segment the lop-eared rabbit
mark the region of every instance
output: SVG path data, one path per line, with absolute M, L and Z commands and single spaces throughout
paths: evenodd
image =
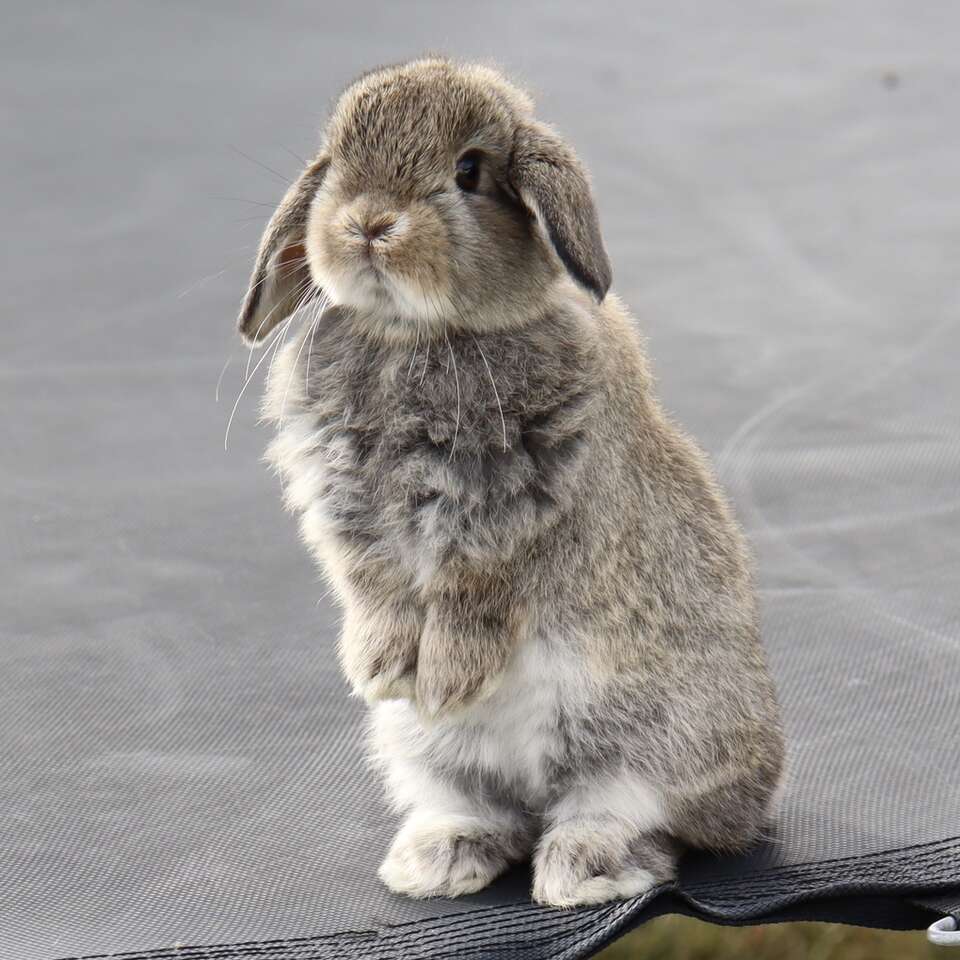
M 535 900 L 567 907 L 635 896 L 674 877 L 677 854 L 687 846 L 729 851 L 741 850 L 763 831 L 782 774 L 783 743 L 776 696 L 762 653 L 749 552 L 701 451 L 666 417 L 653 393 L 642 340 L 610 287 L 611 271 L 584 167 L 556 131 L 533 118 L 531 98 L 487 66 L 423 59 L 366 73 L 342 94 L 327 125 L 320 152 L 283 199 L 265 231 L 238 325 L 249 344 L 274 338 L 264 411 L 278 426 L 267 456 L 283 477 L 285 499 L 344 610 L 338 657 L 351 687 L 371 708 L 371 750 L 404 821 L 379 871 L 390 889 L 416 897 L 455 896 L 479 890 L 515 862 L 532 856 Z

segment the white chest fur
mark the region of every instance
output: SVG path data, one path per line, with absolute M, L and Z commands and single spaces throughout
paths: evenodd
M 581 667 L 570 645 L 554 637 L 533 638 L 516 652 L 497 690 L 487 699 L 452 719 L 443 719 L 428 729 L 421 724 L 412 705 L 405 701 L 392 701 L 378 705 L 374 712 L 372 737 L 375 756 L 383 760 L 392 793 L 401 807 L 423 799 L 425 790 L 443 795 L 442 772 L 455 773 L 462 779 L 497 783 L 532 811 L 542 810 L 551 792 L 551 773 L 566 753 L 562 739 L 561 714 L 584 695 Z M 427 774 L 427 770 L 442 771 L 436 775 Z

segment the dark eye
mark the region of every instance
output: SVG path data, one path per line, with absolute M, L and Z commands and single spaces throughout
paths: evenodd
M 480 156 L 473 151 L 462 156 L 457 162 L 455 178 L 459 188 L 470 193 L 478 188 L 480 175 Z

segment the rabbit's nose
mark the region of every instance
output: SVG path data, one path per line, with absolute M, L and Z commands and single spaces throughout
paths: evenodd
M 396 224 L 396 218 L 389 215 L 382 215 L 365 220 L 361 227 L 363 235 L 368 241 L 372 241 L 386 237 L 392 232 Z

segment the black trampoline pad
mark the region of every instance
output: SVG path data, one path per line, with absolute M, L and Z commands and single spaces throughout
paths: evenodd
M 4 104 L 0 157 L 7 243 L 0 293 L 7 336 L 0 357 L 0 503 L 0 960 L 39 960 L 148 950 L 153 957 L 583 957 L 656 910 L 677 909 L 729 923 L 800 916 L 908 926 L 960 905 L 960 346 L 955 96 L 960 70 L 953 46 L 960 12 L 953 4 L 713 5 L 490 5 L 467 19 L 454 4 L 399 5 L 233 4 L 21 4 L 5 16 L 0 65 Z M 429 49 L 498 59 L 533 86 L 543 116 L 566 132 L 591 167 L 618 291 L 640 318 L 667 405 L 711 452 L 756 548 L 767 646 L 786 710 L 790 776 L 782 813 L 764 846 L 742 859 L 687 858 L 677 887 L 637 901 L 566 913 L 531 906 L 524 870 L 465 901 L 410 902 L 382 889 L 374 872 L 396 825 L 362 759 L 363 710 L 348 697 L 332 656 L 337 619 L 280 503 L 278 485 L 258 462 L 268 434 L 255 426 L 256 379 L 239 403 L 226 453 L 223 436 L 247 361 L 231 330 L 261 224 L 308 152 L 331 98 L 359 70 Z

